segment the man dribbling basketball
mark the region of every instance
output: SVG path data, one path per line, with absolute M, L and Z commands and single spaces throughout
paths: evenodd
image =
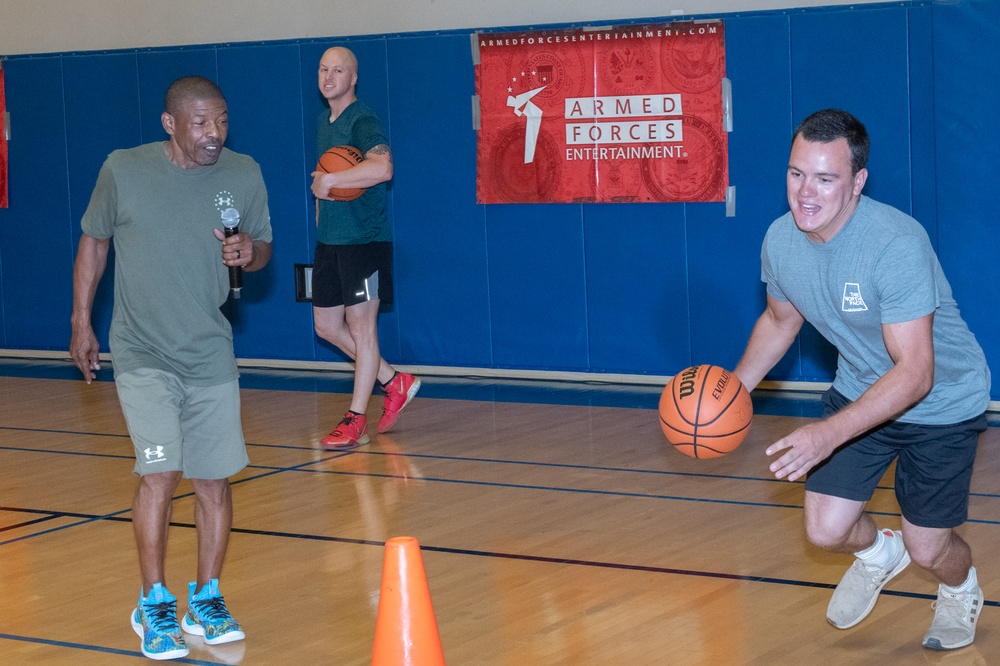
M 385 392 L 384 410 L 376 429 L 384 433 L 394 425 L 403 409 L 419 390 L 420 380 L 409 374 L 395 371 L 381 356 L 378 339 L 377 318 L 380 304 L 393 301 L 392 262 L 392 232 L 386 209 L 386 184 L 393 176 L 393 166 L 390 149 L 376 114 L 355 97 L 358 68 L 356 56 L 344 47 L 332 47 L 324 53 L 319 63 L 318 86 L 330 109 L 320 113 L 317 124 L 317 159 L 332 146 L 346 145 L 358 149 L 366 158 L 355 166 L 335 173 L 313 172 L 312 192 L 317 198 L 318 243 L 315 254 L 312 286 L 314 322 L 317 335 L 333 344 L 355 361 L 355 380 L 350 408 L 335 429 L 320 441 L 324 448 L 336 450 L 351 449 L 369 442 L 366 411 L 376 380 Z M 360 198 L 342 202 L 332 199 L 330 189 L 365 188 Z
M 854 553 L 857 559 L 836 588 L 827 611 L 827 620 L 840 630 L 855 626 L 870 613 L 883 586 L 913 561 L 940 579 L 933 623 L 923 640 L 924 647 L 946 651 L 972 644 L 983 600 L 968 544 L 953 531 L 967 519 L 970 482 L 979 434 L 986 429 L 985 410 L 989 401 L 990 375 L 982 350 L 961 316 L 925 230 L 911 216 L 861 195 L 867 176 L 869 137 L 862 123 L 844 111 L 830 109 L 810 115 L 794 132 L 786 181 L 790 212 L 770 225 L 762 249 L 762 279 L 767 285 L 767 307 L 756 324 L 735 374 L 752 390 L 788 349 L 807 320 L 840 352 L 834 384 L 824 397 L 825 418 L 800 428 L 768 447 L 767 455 L 783 452 L 769 467 L 776 477 L 794 480 L 806 474 L 805 520 L 808 539 L 816 546 L 833 552 Z M 891 462 L 896 461 L 895 489 L 902 515 L 902 531 L 879 530 L 864 508 Z

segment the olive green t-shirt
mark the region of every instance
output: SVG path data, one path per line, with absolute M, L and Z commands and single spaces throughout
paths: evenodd
M 116 375 L 140 368 L 154 368 L 173 372 L 193 386 L 210 386 L 228 382 L 238 377 L 233 348 L 231 326 L 220 310 L 229 295 L 228 268 L 222 262 L 220 241 L 213 236 L 213 228 L 222 229 L 221 212 L 231 207 L 239 212 L 240 231 L 248 232 L 256 240 L 271 242 L 271 228 L 266 191 L 258 164 L 250 157 L 223 149 L 217 164 L 185 170 L 168 161 L 162 141 L 113 152 L 105 161 L 81 224 L 84 234 L 97 239 L 112 238 L 115 261 L 114 305 L 109 342 Z

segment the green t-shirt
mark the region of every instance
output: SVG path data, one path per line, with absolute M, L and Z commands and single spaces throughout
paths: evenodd
M 350 245 L 392 240 L 392 230 L 388 220 L 386 205 L 386 182 L 367 189 L 360 197 L 351 201 L 334 201 L 318 200 L 319 210 L 317 241 L 330 245 Z M 329 122 L 330 112 L 328 108 L 321 112 L 317 119 L 317 161 L 324 152 L 333 146 L 348 145 L 359 150 L 363 155 L 376 146 L 389 143 L 378 119 L 371 108 L 356 100 L 346 107 L 333 123 Z
M 233 348 L 231 326 L 220 310 L 229 295 L 228 269 L 221 260 L 221 242 L 213 236 L 213 228 L 222 229 L 221 212 L 234 207 L 240 215 L 240 231 L 248 232 L 256 240 L 271 242 L 271 228 L 266 191 L 258 164 L 250 157 L 224 149 L 215 165 L 182 170 L 167 159 L 162 141 L 111 153 L 102 167 L 88 207 L 81 224 L 84 233 L 96 239 L 113 238 L 115 262 L 114 307 L 109 340 L 116 375 L 143 367 L 172 371 L 193 386 L 213 386 L 238 378 Z

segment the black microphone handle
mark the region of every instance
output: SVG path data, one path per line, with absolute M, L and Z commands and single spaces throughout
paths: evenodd
M 242 267 L 236 266 L 228 266 L 230 288 L 234 298 L 239 298 L 242 285 L 242 278 L 243 274 Z M 240 232 L 238 226 L 232 227 L 225 227 L 225 237 L 230 237 Z

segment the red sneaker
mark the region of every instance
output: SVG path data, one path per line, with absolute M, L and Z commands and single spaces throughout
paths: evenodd
M 370 439 L 368 434 L 366 416 L 348 411 L 335 429 L 328 435 L 320 440 L 322 447 L 328 450 L 348 450 L 369 443 Z
M 385 395 L 383 413 L 377 425 L 377 432 L 382 433 L 388 431 L 397 421 L 402 410 L 412 399 L 417 393 L 421 385 L 420 379 L 410 374 L 402 372 L 398 372 L 383 388 Z

